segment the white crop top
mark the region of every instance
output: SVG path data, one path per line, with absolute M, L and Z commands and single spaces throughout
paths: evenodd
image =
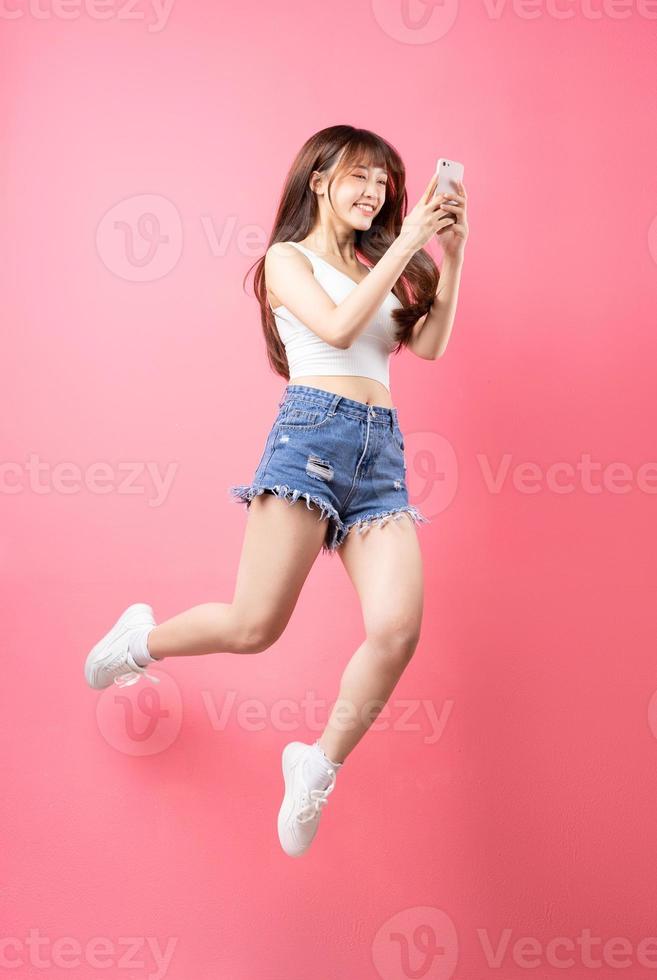
M 389 358 L 397 343 L 395 336 L 396 327 L 390 311 L 403 305 L 391 291 L 372 320 L 348 349 L 340 349 L 327 343 L 295 317 L 288 308 L 282 305 L 272 309 L 280 338 L 285 347 L 291 383 L 298 377 L 313 375 L 352 375 L 368 377 L 380 382 L 389 390 Z M 288 242 L 308 256 L 312 264 L 314 276 L 335 304 L 339 304 L 357 284 L 351 277 L 334 268 L 331 264 L 300 243 Z

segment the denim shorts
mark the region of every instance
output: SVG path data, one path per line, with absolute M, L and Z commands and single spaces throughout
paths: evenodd
M 318 508 L 318 520 L 327 519 L 327 531 L 322 547 L 322 552 L 330 554 L 337 550 L 352 527 L 361 533 L 371 526 L 384 524 L 388 518 L 399 519 L 406 513 L 415 523 L 431 523 L 408 501 L 404 439 L 398 423 L 398 409 L 374 406 L 317 388 L 298 384 L 288 384 L 279 403 L 279 412 L 270 431 L 252 483 L 228 488 L 231 499 L 248 507 L 254 496 L 264 493 L 272 493 L 292 504 L 301 496 L 309 509 Z

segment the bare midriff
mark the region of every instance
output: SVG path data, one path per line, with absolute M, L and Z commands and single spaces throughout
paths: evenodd
M 295 384 L 304 385 L 321 389 L 370 405 L 388 408 L 394 407 L 392 402 L 390 393 L 384 385 L 373 379 L 361 376 L 344 375 L 340 376 L 322 375 L 324 376 L 302 376 L 289 379 L 289 384 Z
M 322 389 L 370 405 L 388 408 L 394 408 L 389 390 L 381 383 L 373 379 L 362 376 L 342 375 L 336 376 L 324 375 L 322 376 L 304 376 L 290 379 L 289 384 L 300 384 Z M 268 297 L 271 308 L 275 311 L 279 305 L 277 298 L 268 290 Z

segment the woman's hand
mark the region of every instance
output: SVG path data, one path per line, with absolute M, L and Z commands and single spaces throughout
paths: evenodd
M 398 238 L 405 248 L 414 253 L 420 249 L 435 235 L 444 235 L 458 219 L 450 213 L 442 203 L 445 196 L 441 194 L 434 198 L 433 194 L 437 183 L 438 175 L 434 174 L 418 203 L 404 218 Z
M 467 196 L 464 185 L 461 181 L 455 181 L 459 193 L 440 194 L 442 210 L 452 214 L 455 220 L 450 224 L 437 232 L 444 254 L 451 258 L 462 256 L 469 232 L 466 210 L 467 206 Z M 457 203 L 454 204 L 446 203 L 451 200 Z

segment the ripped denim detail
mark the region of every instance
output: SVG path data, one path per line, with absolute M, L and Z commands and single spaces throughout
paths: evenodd
M 268 492 L 274 494 L 291 505 L 301 498 L 305 499 L 307 508 L 312 511 L 313 505 L 320 510 L 318 520 L 329 519 L 329 529 L 322 545 L 322 553 L 333 554 L 337 546 L 339 535 L 345 533 L 347 529 L 341 520 L 336 509 L 319 496 L 312 495 L 308 492 L 294 489 L 284 484 L 279 484 L 266 486 L 255 484 L 251 485 L 238 485 L 229 488 L 229 493 L 232 500 L 237 503 L 249 503 L 256 496 Z

